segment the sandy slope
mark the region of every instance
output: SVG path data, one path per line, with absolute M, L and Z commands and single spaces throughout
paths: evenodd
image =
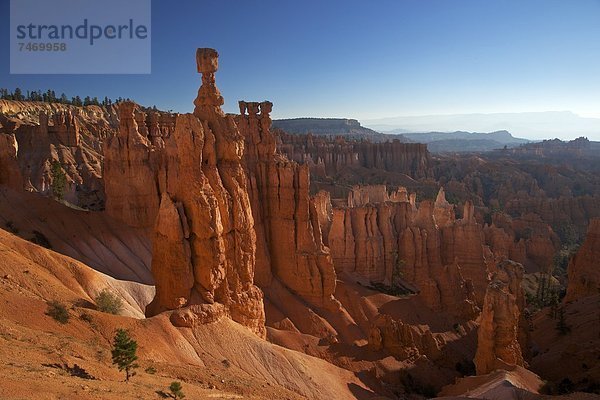
M 453 399 L 465 399 L 469 398 L 474 399 L 499 400 L 529 400 L 556 399 L 565 400 L 569 399 L 574 400 L 591 400 L 600 398 L 598 395 L 586 393 L 574 393 L 562 396 L 548 396 L 537 394 L 538 391 L 543 383 L 539 376 L 528 370 L 521 367 L 516 367 L 511 371 L 498 370 L 486 375 L 467 377 L 459 379 L 456 384 L 445 387 L 439 395 L 438 399 L 450 400 Z
M 241 326 L 227 319 L 193 329 L 176 329 L 165 314 L 149 319 L 143 319 L 105 314 L 94 310 L 92 299 L 99 289 L 108 285 L 128 300 L 128 314 L 140 316 L 140 309 L 152 295 L 152 288 L 141 284 L 116 280 L 94 270 L 79 262 L 21 239 L 0 229 L 0 389 L 0 398 L 46 399 L 61 398 L 119 399 L 140 398 L 159 398 L 156 391 L 165 389 L 172 380 L 182 380 L 188 398 L 298 399 L 346 399 L 374 397 L 353 374 L 321 360 L 274 345 L 260 339 Z M 140 370 L 128 385 L 122 382 L 123 375 L 110 365 L 109 340 L 119 326 L 128 329 L 139 344 Z M 47 300 L 58 300 L 69 306 L 70 322 L 63 326 L 45 314 Z M 76 364 L 95 379 L 81 379 L 68 371 Z M 143 371 L 151 365 L 158 371 L 153 375 Z
M 557 383 L 566 378 L 575 384 L 575 388 L 580 390 L 593 383 L 600 384 L 600 294 L 583 298 L 565 305 L 564 314 L 565 324 L 571 329 L 565 334 L 561 334 L 557 328 L 558 316 L 554 319 L 549 308 L 543 310 L 537 314 L 533 321 L 533 329 L 531 336 L 533 358 L 530 363 L 530 369 L 551 382 Z

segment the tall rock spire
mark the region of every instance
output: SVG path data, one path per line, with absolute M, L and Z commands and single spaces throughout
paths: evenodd
M 218 69 L 218 52 L 210 48 L 198 48 L 196 53 L 197 71 L 202 74 L 202 84 L 198 91 L 198 95 L 194 102 L 195 108 L 194 115 L 202 119 L 208 119 L 212 115 L 224 115 L 220 107 L 224 104 L 224 100 L 217 87 L 215 81 L 215 74 Z

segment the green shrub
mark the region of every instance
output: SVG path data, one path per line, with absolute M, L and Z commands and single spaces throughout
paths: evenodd
M 180 382 L 175 381 L 174 380 L 169 387 L 170 392 L 172 393 L 172 397 L 175 399 L 181 399 L 185 398 L 185 396 L 182 390 L 182 386 Z
M 81 319 L 86 322 L 91 323 L 93 320 L 92 316 L 90 314 L 86 313 L 82 313 L 80 316 Z
M 69 313 L 64 305 L 57 301 L 49 301 L 48 304 L 48 308 L 45 314 L 51 316 L 55 320 L 60 323 L 65 324 L 69 321 Z
M 112 314 L 117 315 L 121 312 L 123 307 L 123 303 L 121 299 L 116 295 L 111 292 L 107 289 L 104 289 L 96 296 L 95 301 L 99 311 Z
M 149 374 L 155 374 L 157 372 L 156 368 L 155 368 L 152 366 L 145 368 L 145 372 Z

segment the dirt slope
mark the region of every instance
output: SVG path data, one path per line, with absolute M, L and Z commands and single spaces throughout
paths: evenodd
M 332 399 L 375 398 L 353 374 L 321 360 L 274 345 L 260 339 L 245 328 L 227 319 L 194 328 L 174 328 L 167 313 L 146 320 L 97 312 L 92 300 L 97 292 L 107 286 L 121 295 L 127 302 L 127 314 L 141 316 L 141 309 L 153 296 L 153 287 L 116 280 L 96 271 L 77 261 L 21 239 L 5 231 L 0 230 L 0 377 L 0 398 L 31 399 L 69 399 L 73 398 L 110 399 L 158 398 L 157 391 L 165 390 L 173 379 L 181 381 L 188 398 L 309 399 Z M 110 341 L 116 328 L 127 328 L 139 344 L 140 369 L 130 384 L 122 383 L 123 375 L 110 365 Z M 60 324 L 45 314 L 47 300 L 58 300 L 68 306 L 70 318 L 67 324 Z M 151 366 L 158 370 L 154 375 L 144 371 Z M 93 379 L 78 377 L 90 374 Z

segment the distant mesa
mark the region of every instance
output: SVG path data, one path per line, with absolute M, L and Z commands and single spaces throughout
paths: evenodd
M 430 151 L 435 153 L 446 152 L 469 152 L 490 151 L 506 147 L 510 148 L 519 146 L 530 142 L 529 140 L 515 137 L 509 132 L 504 129 L 499 131 L 485 133 L 460 131 L 450 132 L 403 133 L 403 136 L 410 141 L 422 143 L 426 143 Z
M 342 136 L 346 138 L 358 140 L 365 139 L 375 142 L 382 142 L 396 140 L 403 142 L 426 143 L 430 151 L 435 153 L 448 152 L 471 152 L 490 151 L 506 147 L 510 148 L 531 142 L 529 140 L 515 137 L 505 130 L 486 133 L 460 131 L 450 132 L 433 132 L 411 133 L 402 129 L 396 129 L 391 131 L 381 132 L 362 126 L 358 120 L 354 119 L 332 118 L 297 118 L 293 119 L 282 119 L 273 121 L 273 127 L 294 135 L 311 134 L 317 136 L 326 136 L 333 137 Z
M 363 127 L 358 120 L 354 119 L 334 118 L 296 118 L 292 119 L 283 119 L 273 120 L 273 128 L 280 129 L 291 134 L 309 134 L 325 136 L 343 136 L 356 139 L 368 139 L 379 142 L 394 139 L 399 139 L 404 142 L 402 135 L 386 135 L 371 129 Z
M 504 129 L 509 131 L 518 136 L 539 139 L 551 137 L 580 136 L 596 137 L 600 131 L 600 118 L 587 118 L 568 111 L 549 111 L 545 112 L 495 113 L 404 116 L 366 120 L 362 120 L 363 125 L 380 132 L 392 133 L 448 131 L 493 132 Z

